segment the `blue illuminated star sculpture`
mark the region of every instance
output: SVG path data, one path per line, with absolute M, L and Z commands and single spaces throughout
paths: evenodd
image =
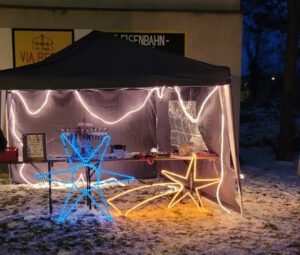
M 70 165 L 70 169 L 51 171 L 53 172 L 46 172 L 35 174 L 34 177 L 39 180 L 57 182 L 65 184 L 70 184 L 71 186 L 66 199 L 58 217 L 57 221 L 60 222 L 65 222 L 65 221 L 71 212 L 80 201 L 83 197 L 87 196 L 90 200 L 95 206 L 102 214 L 107 221 L 112 221 L 113 219 L 110 213 L 105 197 L 101 188 L 102 182 L 100 183 L 102 173 L 112 175 L 122 179 L 117 179 L 109 180 L 105 181 L 105 185 L 110 184 L 122 182 L 127 182 L 134 181 L 135 177 L 124 174 L 107 170 L 102 169 L 102 164 L 104 160 L 104 157 L 111 139 L 109 135 L 106 135 L 102 140 L 100 144 L 94 149 L 93 149 L 88 157 L 82 155 L 76 147 L 72 144 L 63 132 L 60 136 L 63 145 Z M 94 170 L 96 177 L 96 182 L 89 188 L 82 188 L 76 185 L 75 174 L 81 167 L 89 168 L 90 170 Z M 60 174 L 64 174 L 66 173 L 71 173 L 70 180 L 60 180 L 51 178 L 52 175 Z M 101 207 L 96 201 L 91 194 L 93 190 L 97 190 L 101 198 L 103 206 Z M 81 194 L 75 201 L 73 204 L 69 205 L 70 199 L 73 194 L 74 189 L 80 192 Z M 76 165 L 74 164 L 70 153 L 67 144 L 71 148 L 76 156 L 76 162 L 80 162 Z M 99 154 L 98 162 L 95 164 L 91 164 L 92 160 Z

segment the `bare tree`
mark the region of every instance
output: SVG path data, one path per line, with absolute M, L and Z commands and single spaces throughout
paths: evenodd
M 286 21 L 287 5 L 287 0 L 243 0 L 242 5 L 244 17 L 244 47 L 247 60 L 248 76 L 249 88 L 253 98 L 256 99 L 260 94 L 260 92 L 265 90 L 265 84 L 262 83 L 263 76 L 271 72 L 278 72 L 282 67 L 283 49 L 284 47 L 286 30 L 284 25 Z M 276 63 L 269 57 L 275 54 L 278 56 L 278 62 Z
M 286 55 L 285 72 L 283 92 L 283 97 L 281 109 L 280 135 L 279 142 L 279 154 L 278 156 L 279 160 L 287 161 L 291 161 L 293 158 L 293 124 L 294 120 L 295 98 L 296 67 L 297 61 L 297 6 L 297 0 L 288 0 L 288 13 L 287 36 L 287 44 Z

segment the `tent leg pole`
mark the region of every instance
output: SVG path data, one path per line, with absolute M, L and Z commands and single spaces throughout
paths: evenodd
M 48 181 L 49 187 L 48 191 L 49 203 L 49 212 L 51 217 L 53 211 L 52 204 L 52 187 L 51 183 L 52 185 L 51 180 L 51 168 L 52 162 L 48 161 Z
M 232 98 L 232 91 L 230 86 L 224 86 L 222 89 L 226 101 L 226 97 L 228 100 L 228 104 L 229 110 L 228 108 L 227 118 L 230 117 L 231 123 L 230 128 L 232 132 L 233 136 L 232 135 L 232 140 L 230 143 L 230 148 L 232 155 L 231 155 L 234 168 L 237 182 L 238 193 L 240 198 L 239 200 L 241 215 L 242 218 L 244 215 L 244 209 L 242 197 L 242 193 L 240 177 L 240 166 L 238 148 L 237 138 L 235 134 L 236 134 L 236 127 L 234 121 L 234 116 Z M 222 107 L 222 111 L 224 112 L 223 108 L 226 107 L 222 105 L 224 105 L 224 101 L 222 99 L 222 94 L 220 94 L 221 105 Z M 229 140 L 231 140 L 230 136 L 229 135 Z
M 89 180 L 88 171 L 88 167 L 86 167 L 86 188 L 88 191 L 89 187 Z M 89 198 L 87 195 L 87 201 L 86 202 L 88 207 L 89 203 Z
M 88 172 L 89 182 L 89 190 L 91 189 L 91 171 L 90 173 L 91 169 L 92 168 L 88 168 Z M 92 202 L 90 198 L 89 199 L 89 208 L 91 211 L 92 207 Z M 89 193 L 91 197 L 91 191 L 89 191 Z
M 12 184 L 12 177 L 11 164 L 8 164 L 8 170 L 9 178 L 8 176 L 9 180 L 9 184 Z
M 244 208 L 242 198 L 242 194 L 241 183 L 239 175 L 237 179 L 238 191 L 240 199 L 241 215 L 241 217 L 244 217 Z

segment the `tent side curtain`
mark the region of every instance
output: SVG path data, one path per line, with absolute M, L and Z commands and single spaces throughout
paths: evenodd
M 195 137 L 203 139 L 204 146 L 200 142 L 201 149 L 206 149 L 215 152 L 221 157 L 223 145 L 223 162 L 219 161 L 214 162 L 204 161 L 198 163 L 201 170 L 201 177 L 212 178 L 217 177 L 211 171 L 217 168 L 219 176 L 221 175 L 221 166 L 223 163 L 224 169 L 224 174 L 223 184 L 220 188 L 219 194 L 223 202 L 230 208 L 240 212 L 240 206 L 236 201 L 236 168 L 231 167 L 231 142 L 234 141 L 234 135 L 229 137 L 231 124 L 225 123 L 230 120 L 225 116 L 227 111 L 225 106 L 223 113 L 223 102 L 220 100 L 219 93 L 223 94 L 223 87 L 228 87 L 230 91 L 230 85 L 226 86 L 221 86 L 197 88 L 181 88 L 180 93 L 183 101 L 193 120 L 197 119 L 197 123 L 193 124 L 178 107 L 177 111 L 178 117 L 176 125 L 177 130 L 169 126 L 175 121 L 170 118 L 170 106 L 173 100 L 179 105 L 177 93 L 173 91 L 166 95 L 166 101 L 158 99 L 157 107 L 158 117 L 157 139 L 159 147 L 165 150 L 169 151 L 172 146 L 177 146 L 181 143 L 188 143 Z M 186 169 L 186 164 L 178 162 L 174 163 L 162 163 L 158 164 L 160 169 L 172 169 L 181 173 L 182 169 Z M 217 186 L 213 186 L 201 191 L 217 203 L 216 190 Z M 177 138 L 182 141 L 176 144 L 176 137 L 179 132 L 184 133 L 186 137 Z M 224 118 L 224 142 L 222 145 L 222 118 Z M 194 124 L 199 132 L 191 134 Z M 193 102 L 196 102 L 195 109 L 191 106 Z M 162 138 L 166 136 L 172 138 L 167 140 Z M 184 126 L 188 131 L 181 132 Z
M 220 199 L 231 208 L 239 211 L 239 206 L 235 200 L 235 175 L 233 170 L 230 166 L 230 139 L 228 135 L 228 124 L 224 125 L 226 129 L 222 139 L 222 106 L 219 96 L 219 91 L 222 86 L 213 87 L 197 87 L 189 88 L 185 87 L 169 88 L 135 89 L 126 89 L 109 91 L 105 90 L 57 91 L 14 91 L 9 94 L 8 108 L 9 118 L 9 135 L 11 146 L 18 146 L 21 152 L 22 148 L 18 141 L 24 133 L 30 133 L 47 132 L 47 140 L 54 139 L 47 144 L 48 155 L 63 155 L 64 151 L 59 139 L 60 128 L 76 127 L 81 122 L 91 123 L 96 127 L 107 127 L 112 138 L 111 144 L 125 144 L 128 151 L 145 152 L 156 146 L 162 151 L 171 151 L 178 148 L 180 144 L 194 143 L 198 150 L 210 150 L 221 156 L 222 147 L 224 152 L 223 161 L 199 161 L 199 177 L 210 178 L 221 176 L 222 164 L 224 163 L 224 178 L 218 192 Z M 151 178 L 156 176 L 158 171 L 165 168 L 184 174 L 188 166 L 182 162 L 174 164 L 170 163 L 163 165 L 157 163 L 151 166 L 144 163 L 119 164 L 110 162 L 105 164 L 105 169 L 111 169 L 141 178 Z M 29 166 L 15 166 L 13 173 L 14 181 L 32 183 L 36 182 L 32 176 L 34 170 Z M 203 189 L 202 193 L 217 201 L 216 193 L 218 186 L 217 185 Z M 57 165 L 57 169 L 63 169 L 63 165 Z M 47 169 L 47 166 L 40 166 L 40 169 Z
M 0 89 L 65 89 L 100 88 L 140 87 L 161 86 L 212 86 L 226 84 L 230 84 L 230 68 L 213 65 L 171 54 L 158 50 L 128 42 L 119 38 L 115 38 L 99 31 L 94 31 L 71 45 L 41 62 L 26 66 L 0 71 Z
M 223 106 L 223 111 L 226 118 L 226 122 L 228 126 L 228 134 L 230 149 L 231 160 L 237 182 L 238 194 L 238 199 L 240 207 L 241 212 L 242 216 L 244 212 L 243 205 L 242 196 L 242 192 L 240 176 L 239 152 L 238 150 L 237 137 L 238 134 L 235 131 L 234 118 L 233 113 L 232 92 L 230 87 L 229 85 L 227 86 L 223 86 L 221 90 L 220 91 L 221 96 L 223 99 L 222 101 L 224 105 Z

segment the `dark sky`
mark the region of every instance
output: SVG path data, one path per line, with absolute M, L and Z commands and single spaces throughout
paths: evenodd
M 259 48 L 257 55 L 259 64 L 265 75 L 276 76 L 282 75 L 284 71 L 284 63 L 286 47 L 286 28 L 287 20 L 288 0 L 241 0 L 241 6 L 243 14 L 243 36 L 242 59 L 242 76 L 247 75 L 249 71 L 248 66 L 249 66 L 249 62 L 254 54 Z M 298 13 L 298 21 L 299 27 L 298 31 L 300 32 L 300 0 L 295 0 L 298 5 L 296 9 Z M 298 58 L 298 72 L 300 72 L 300 68 L 299 57 Z M 298 37 L 298 44 L 300 49 L 300 37 Z M 259 36 L 255 36 L 255 32 L 261 33 Z M 257 48 L 257 42 L 261 45 Z M 252 54 L 249 55 L 249 47 Z

